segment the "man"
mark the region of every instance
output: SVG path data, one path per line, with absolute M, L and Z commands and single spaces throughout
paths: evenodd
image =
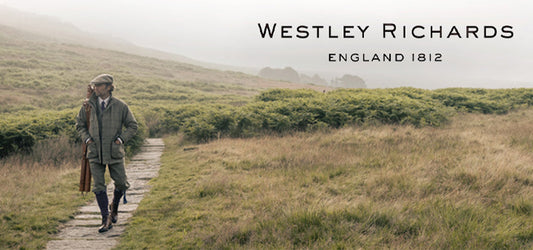
M 102 217 L 102 224 L 98 231 L 105 232 L 112 228 L 112 223 L 116 223 L 118 216 L 118 206 L 121 198 L 129 187 L 124 166 L 124 144 L 133 137 L 137 130 L 138 124 L 126 103 L 112 96 L 114 88 L 113 78 L 110 74 L 102 74 L 91 80 L 91 88 L 95 91 L 87 102 L 90 107 L 90 114 L 88 118 L 86 114 L 85 106 L 82 107 L 77 117 L 76 128 L 82 139 L 87 145 L 87 154 L 94 183 L 93 188 Z M 108 203 L 107 189 L 104 176 L 106 169 L 108 165 L 110 174 L 114 182 L 114 193 L 113 200 L 108 209 Z M 87 128 L 87 118 L 90 122 L 90 128 Z

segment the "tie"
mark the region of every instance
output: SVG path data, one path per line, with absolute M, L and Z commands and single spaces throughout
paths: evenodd
M 104 100 L 101 104 L 101 111 L 104 111 L 105 107 L 105 102 Z

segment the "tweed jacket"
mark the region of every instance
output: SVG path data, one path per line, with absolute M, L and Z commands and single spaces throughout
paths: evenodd
M 81 138 L 84 142 L 90 138 L 96 143 L 91 143 L 87 145 L 87 157 L 90 162 L 96 162 L 102 164 L 110 164 L 122 162 L 125 155 L 124 144 L 114 144 L 115 140 L 119 138 L 125 143 L 133 137 L 137 130 L 138 126 L 137 122 L 126 103 L 119 99 L 110 96 L 109 103 L 105 109 L 101 112 L 98 103 L 98 98 L 94 93 L 87 103 L 91 106 L 90 118 L 90 128 L 87 130 L 87 120 L 85 108 L 83 105 L 76 119 L 76 128 Z M 123 126 L 126 129 L 123 131 Z

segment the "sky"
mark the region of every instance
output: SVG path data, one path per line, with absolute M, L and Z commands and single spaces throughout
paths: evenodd
M 475 87 L 490 88 L 533 87 L 532 69 L 533 65 L 533 1 L 450 0 L 446 1 L 425 1 L 421 0 L 399 1 L 386 0 L 366 1 L 253 1 L 240 0 L 230 1 L 110 0 L 83 1 L 79 0 L 0 0 L 1 4 L 24 11 L 54 17 L 74 25 L 84 31 L 123 39 L 140 46 L 174 53 L 207 62 L 257 68 L 269 67 L 282 68 L 289 66 L 302 73 L 311 74 L 317 73 L 328 80 L 347 74 L 358 75 L 364 79 L 369 88 L 409 86 L 430 89 L 448 87 Z M 399 35 L 402 26 L 406 26 L 408 32 L 417 25 L 425 27 L 414 32 L 426 36 L 421 39 L 412 37 L 402 38 L 382 38 L 383 23 L 397 24 Z M 495 38 L 465 38 L 466 26 L 477 26 L 481 32 L 486 25 L 496 27 L 497 34 Z M 327 38 L 327 27 L 331 26 L 334 34 L 342 34 L 343 27 L 369 26 L 363 39 L 356 27 L 351 34 L 354 38 Z M 363 55 L 371 59 L 376 53 L 380 58 L 384 54 L 403 54 L 404 60 L 400 62 L 361 62 Z M 444 37 L 455 26 L 462 37 L 441 38 L 428 38 L 430 26 L 443 27 Z M 298 26 L 308 26 L 307 31 L 313 31 L 312 26 L 324 26 L 320 38 L 316 38 L 313 32 L 305 39 L 296 38 Z M 276 38 L 262 38 L 258 24 L 277 24 Z M 330 62 L 330 54 L 359 55 L 360 61 Z M 421 52 L 425 57 L 440 58 L 441 62 L 411 61 L 413 53 L 416 59 Z M 503 26 L 512 26 L 512 38 L 501 38 Z M 286 32 L 293 38 L 281 38 L 280 26 L 293 26 Z

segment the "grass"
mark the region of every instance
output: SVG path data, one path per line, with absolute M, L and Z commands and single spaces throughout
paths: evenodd
M 341 249 L 364 248 L 531 248 L 533 237 L 531 214 L 533 210 L 531 163 L 533 109 L 501 115 L 460 114 L 441 128 L 382 125 L 368 125 L 330 130 L 318 123 L 314 133 L 297 133 L 246 139 L 222 139 L 192 147 L 184 143 L 181 136 L 169 136 L 159 177 L 152 182 L 153 188 L 141 203 L 121 241 L 120 249 L 229 248 L 337 248 Z M 274 87 L 293 88 L 308 87 L 322 91 L 324 87 L 277 82 L 233 72 L 215 71 L 187 64 L 68 44 L 60 44 L 1 26 L 0 43 L 0 110 L 4 117 L 25 114 L 30 117 L 45 110 L 78 110 L 84 96 L 85 86 L 95 75 L 105 72 L 113 74 L 117 81 L 116 96 L 125 100 L 150 129 L 159 127 L 166 114 L 160 111 L 182 104 L 245 106 L 260 90 Z M 64 138 L 38 142 L 30 155 L 16 154 L 0 160 L 0 248 L 42 248 L 57 230 L 59 223 L 72 218 L 79 206 L 92 199 L 92 195 L 84 197 L 77 192 L 78 170 L 77 148 Z M 486 112 L 518 108 L 507 104 L 507 98 L 529 101 L 520 107 L 531 106 L 529 90 L 502 91 L 446 89 L 434 92 L 432 96 L 447 102 L 461 112 Z M 402 88 L 391 91 L 404 92 L 422 100 L 426 91 Z M 467 91 L 473 91 L 480 95 L 469 100 Z M 484 103 L 481 99 L 486 96 L 499 97 Z M 157 129 L 150 131 L 153 136 L 166 133 Z
M 168 137 L 159 177 L 152 181 L 153 188 L 141 203 L 119 245 L 118 249 L 141 248 L 167 249 L 172 248 L 311 248 L 315 249 L 332 248 L 346 249 L 361 248 L 432 248 L 471 249 L 528 248 L 533 246 L 533 200 L 532 157 L 530 153 L 532 135 L 523 131 L 533 131 L 533 109 L 502 115 L 465 114 L 455 117 L 450 124 L 440 128 L 414 128 L 410 126 L 375 126 L 340 129 L 328 132 L 298 133 L 281 137 L 266 137 L 247 139 L 223 139 L 198 146 L 197 150 L 185 150 L 181 137 Z
M 0 222 L 0 248 L 35 249 L 45 248 L 47 242 L 58 230 L 60 223 L 65 222 L 73 218 L 79 206 L 86 203 L 93 195 L 82 196 L 78 191 L 79 169 L 79 162 L 76 156 L 79 148 L 72 145 L 64 137 L 38 143 L 34 148 L 32 154 L 26 155 L 14 155 L 0 160 Z
M 124 99 L 128 104 L 140 107 L 166 105 L 172 100 L 172 104 L 197 102 L 208 103 L 220 103 L 247 102 L 249 98 L 264 89 L 277 87 L 292 88 L 313 88 L 321 91 L 328 87 L 299 84 L 288 84 L 284 82 L 269 80 L 237 72 L 213 70 L 189 64 L 134 55 L 110 50 L 91 48 L 79 45 L 59 43 L 53 39 L 47 39 L 0 25 L 0 55 L 2 59 L 0 63 L 0 114 L 25 110 L 47 109 L 60 110 L 79 107 L 84 99 L 87 84 L 97 75 L 104 72 L 112 74 L 115 78 L 117 96 Z
M 59 43 L 53 40 L 35 36 L 6 27 L 0 26 L 0 94 L 0 112 L 4 123 L 5 117 L 42 121 L 43 111 L 79 110 L 85 96 L 86 86 L 93 77 L 104 72 L 114 74 L 117 86 L 116 96 L 125 100 L 136 113 L 137 119 L 142 120 L 146 108 L 147 118 L 154 118 L 152 110 L 160 106 L 168 106 L 186 103 L 225 103 L 235 105 L 244 105 L 261 89 L 284 86 L 286 83 L 268 80 L 240 73 L 212 70 L 188 64 L 133 55 L 107 50 L 90 48 L 78 45 Z M 80 148 L 63 139 L 59 141 L 40 142 L 33 148 L 33 154 L 27 155 L 18 148 L 12 156 L 0 158 L 0 249 L 11 248 L 35 249 L 44 247 L 46 243 L 58 229 L 59 224 L 71 218 L 76 212 L 78 207 L 94 197 L 91 193 L 85 197 L 79 195 L 78 190 L 79 167 L 78 152 L 72 152 Z M 158 119 L 150 119 L 150 126 L 156 126 Z M 287 87 L 295 88 L 306 86 L 302 84 L 295 84 Z M 53 121 L 59 117 L 52 116 Z

